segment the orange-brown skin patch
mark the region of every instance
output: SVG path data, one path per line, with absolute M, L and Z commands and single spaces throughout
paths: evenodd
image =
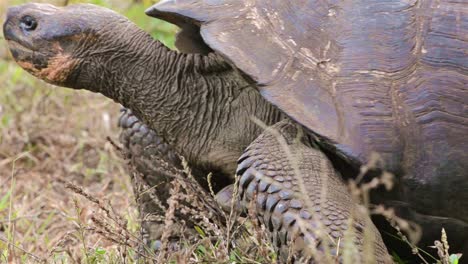
M 39 71 L 37 76 L 49 82 L 56 83 L 61 83 L 65 82 L 67 78 L 70 73 L 74 68 L 76 64 L 76 60 L 72 59 L 70 55 L 66 54 L 59 54 L 49 60 L 48 67 L 43 69 Z
M 33 64 L 28 61 L 17 61 L 17 62 L 22 68 L 31 73 L 34 75 L 35 75 L 34 72 L 37 71 L 34 66 Z
M 48 66 L 40 70 L 36 68 L 34 64 L 29 61 L 16 61 L 20 66 L 35 76 L 48 82 L 55 84 L 60 84 L 66 81 L 67 77 L 77 64 L 77 61 L 68 54 L 64 54 L 62 49 L 58 42 L 56 42 L 51 45 L 56 52 L 57 56 L 51 57 L 48 61 Z
M 58 54 L 57 56 L 53 57 L 49 60 L 48 67 L 38 70 L 31 62 L 27 61 L 16 61 L 20 66 L 35 76 L 48 82 L 55 84 L 59 84 L 65 82 L 67 78 L 70 73 L 74 68 L 76 64 L 76 60 L 72 59 L 70 55 L 64 54 Z

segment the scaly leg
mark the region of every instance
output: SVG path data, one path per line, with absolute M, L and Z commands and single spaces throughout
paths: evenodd
M 173 178 L 171 171 L 182 169 L 181 160 L 174 150 L 161 138 L 157 136 L 155 132 L 149 128 L 134 116 L 130 110 L 126 109 L 122 109 L 122 113 L 119 119 L 118 124 L 122 129 L 120 140 L 123 146 L 123 154 L 129 165 L 132 176 L 132 181 L 136 198 L 140 213 L 142 233 L 143 240 L 148 246 L 151 242 L 159 243 L 164 227 L 164 215 L 167 209 L 167 201 L 170 196 L 169 192 Z
M 325 254 L 320 254 L 329 248 L 332 256 L 339 250 L 340 259 L 344 257 L 352 259 L 352 263 L 392 263 L 378 231 L 373 224 L 363 207 L 356 203 L 339 173 L 334 168 L 326 155 L 311 145 L 311 140 L 302 134 L 301 128 L 287 121 L 282 121 L 266 130 L 249 146 L 239 160 L 237 173 L 240 177 L 239 184 L 239 195 L 242 200 L 241 207 L 246 211 L 253 210 L 256 217 L 266 228 L 270 232 L 273 245 L 277 247 L 283 260 L 290 256 L 289 252 L 290 246 L 297 257 L 312 256 L 320 264 Z M 226 201 L 232 186 L 220 192 L 217 200 L 221 202 Z M 350 243 L 355 244 L 354 249 L 345 249 Z

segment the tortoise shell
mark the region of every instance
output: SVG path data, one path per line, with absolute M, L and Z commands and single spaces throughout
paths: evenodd
M 379 153 L 388 169 L 404 175 L 414 200 L 423 208 L 434 201 L 426 197 L 426 191 L 444 196 L 454 184 L 468 193 L 468 32 L 468 3 L 463 1 L 371 0 L 347 1 L 322 0 L 165 0 L 147 10 L 147 14 L 181 25 L 197 26 L 204 41 L 211 49 L 221 54 L 256 82 L 259 91 L 265 98 L 304 126 L 335 143 L 339 149 L 363 162 L 369 161 L 372 152 Z M 464 204 L 457 204 L 468 208 L 468 194 L 460 194 L 466 196 Z M 442 201 L 440 206 L 429 205 L 440 209 L 444 206 Z M 468 211 L 461 218 L 468 219 Z

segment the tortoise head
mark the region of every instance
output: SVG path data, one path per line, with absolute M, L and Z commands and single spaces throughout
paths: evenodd
M 125 29 L 125 24 L 130 24 L 126 18 L 108 9 L 88 4 L 73 5 L 65 7 L 57 7 L 47 4 L 26 4 L 9 8 L 7 14 L 7 18 L 3 26 L 4 35 L 14 58 L 20 66 L 35 76 L 48 82 L 57 85 L 78 88 L 84 87 L 76 87 L 76 74 L 80 71 L 79 66 L 87 57 L 109 50 L 106 46 L 116 45 L 108 42 L 116 39 L 115 28 Z

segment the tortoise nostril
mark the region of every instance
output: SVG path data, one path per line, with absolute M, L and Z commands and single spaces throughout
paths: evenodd
M 22 18 L 21 17 L 20 24 L 20 28 L 27 31 L 32 31 L 36 29 L 38 24 L 37 25 L 37 21 L 32 17 L 27 15 Z

